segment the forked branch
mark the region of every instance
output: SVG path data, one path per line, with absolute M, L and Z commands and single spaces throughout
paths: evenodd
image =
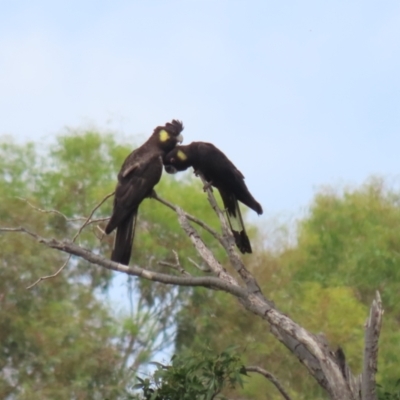
M 114 195 L 115 192 L 112 192 L 104 197 L 92 210 L 87 218 L 81 217 L 70 219 L 60 212 L 55 210 L 46 210 L 35 207 L 30 202 L 25 199 L 20 199 L 27 202 L 31 207 L 40 212 L 45 213 L 54 213 L 59 215 L 63 217 L 68 221 L 73 221 L 80 220 L 84 219 L 84 222 L 73 237 L 72 242 L 75 242 L 86 226 L 94 222 L 98 222 L 100 220 L 95 220 L 95 221 L 91 219 L 95 211 L 109 198 Z M 42 281 L 53 278 L 59 275 L 64 269 L 68 264 L 71 258 L 71 255 L 69 255 L 65 262 L 61 266 L 55 273 L 40 277 L 33 283 L 26 288 L 30 289 L 32 288 Z M 109 220 L 107 218 L 103 220 Z

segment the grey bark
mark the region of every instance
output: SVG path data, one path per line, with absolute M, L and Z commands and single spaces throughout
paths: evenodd
M 377 400 L 375 375 L 377 371 L 378 343 L 382 322 L 383 311 L 381 299 L 379 292 L 376 292 L 376 297 L 372 304 L 369 317 L 366 322 L 365 329 L 365 339 L 364 358 L 361 388 L 362 400 Z

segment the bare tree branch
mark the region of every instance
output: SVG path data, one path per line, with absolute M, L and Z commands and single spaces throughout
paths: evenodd
M 109 198 L 116 192 L 112 192 L 104 197 L 99 204 L 96 205 L 92 210 L 90 214 L 87 218 L 81 217 L 77 219 L 69 219 L 62 213 L 55 210 L 45 210 L 39 209 L 30 204 L 26 199 L 25 201 L 32 207 L 40 212 L 49 213 L 55 213 L 60 215 L 64 217 L 67 221 L 71 221 L 76 220 L 85 219 L 85 221 L 74 236 L 71 242 L 75 242 L 75 241 L 81 233 L 84 228 L 88 225 L 99 220 L 90 220 L 96 210 Z M 67 259 L 59 269 L 55 273 L 45 276 L 39 278 L 32 284 L 26 287 L 30 289 L 42 281 L 53 278 L 59 275 L 67 265 L 72 255 L 69 255 Z M 22 197 L 21 200 L 25 200 Z M 110 219 L 106 218 L 105 220 Z M 103 220 L 105 219 L 100 219 Z
M 14 228 L 0 228 L 0 232 L 18 232 L 28 234 L 34 238 L 40 243 L 50 248 L 56 249 L 71 255 L 80 257 L 92 263 L 114 271 L 121 272 L 129 275 L 141 277 L 156 282 L 181 286 L 200 286 L 225 291 L 239 298 L 245 298 L 247 295 L 246 291 L 240 287 L 229 283 L 220 278 L 208 276 L 206 277 L 182 277 L 160 273 L 136 266 L 128 266 L 117 263 L 96 254 L 75 244 L 70 241 L 61 241 L 54 239 L 46 239 L 22 227 Z
M 260 374 L 273 383 L 278 390 L 282 395 L 285 400 L 291 400 L 291 398 L 280 383 L 275 377 L 274 375 L 262 368 L 257 366 L 248 366 L 250 367 L 246 367 L 246 371 L 249 372 L 255 372 Z
M 114 195 L 115 191 L 112 192 L 107 195 L 94 207 L 84 223 L 80 228 L 73 238 L 72 241 L 72 242 L 76 242 L 75 241 L 82 231 L 88 224 L 95 211 L 109 198 Z
M 0 232 L 14 232 L 25 233 L 33 237 L 39 241 L 40 241 L 41 237 L 35 233 L 30 231 L 27 229 L 23 227 L 13 227 L 15 228 L 0 227 Z
M 256 280 L 249 271 L 248 271 L 237 252 L 234 238 L 227 222 L 224 214 L 219 207 L 216 200 L 211 187 L 201 173 L 197 173 L 204 185 L 204 187 L 207 193 L 209 203 L 217 215 L 221 224 L 223 235 L 221 243 L 227 253 L 231 263 L 247 287 L 250 292 L 261 294 L 261 290 Z M 272 301 L 270 306 L 273 306 Z M 266 301 L 265 297 L 262 299 Z
M 187 219 L 195 223 L 204 229 L 208 232 L 220 242 L 221 242 L 222 238 L 221 235 L 208 225 L 201 220 L 187 213 L 184 213 Z M 151 197 L 168 207 L 176 212 L 177 212 L 178 208 L 178 207 L 171 203 L 161 198 L 154 192 Z
M 53 274 L 45 276 L 43 276 L 39 278 L 33 283 L 25 288 L 29 290 L 39 283 L 44 280 L 45 280 L 56 277 L 66 266 L 70 260 L 71 259 L 71 255 L 69 255 L 67 259 L 61 267 Z
M 184 275 L 191 276 L 191 274 L 189 273 L 181 266 L 178 253 L 174 250 L 171 251 L 174 253 L 175 259 L 175 264 L 169 262 L 163 261 L 159 261 L 158 264 L 162 266 L 166 266 L 176 270 L 180 272 L 180 273 Z
M 177 208 L 178 219 L 183 229 L 191 240 L 199 254 L 207 264 L 210 268 L 218 277 L 232 285 L 239 287 L 238 282 L 226 272 L 226 271 L 216 259 L 213 254 L 204 243 L 196 230 L 189 224 L 188 219 L 182 209 L 178 207 Z
M 362 400 L 377 400 L 375 375 L 377 371 L 378 344 L 382 322 L 383 311 L 381 298 L 379 293 L 377 290 L 376 296 L 371 305 L 370 314 L 365 326 L 365 340 L 364 357 L 361 388 Z
M 205 267 L 201 266 L 192 259 L 192 258 L 189 257 L 187 258 L 189 262 L 190 262 L 197 268 L 201 271 L 204 272 L 211 272 L 211 269 L 209 267 Z
M 64 214 L 57 210 L 51 209 L 50 210 L 42 209 L 38 207 L 35 206 L 25 198 L 19 197 L 15 197 L 18 199 L 25 202 L 26 203 L 33 209 L 38 212 L 46 214 L 55 214 L 60 216 L 66 220 L 66 221 L 70 221 L 72 222 L 76 221 L 85 220 L 85 217 L 81 217 L 71 218 L 68 217 Z
M 4 232 L 19 232 L 28 234 L 40 243 L 50 247 L 81 258 L 110 270 L 122 272 L 129 275 L 141 277 L 152 281 L 183 286 L 201 286 L 212 289 L 222 290 L 235 296 L 245 308 L 268 322 L 271 332 L 303 363 L 310 373 L 327 392 L 332 400 L 360 400 L 359 380 L 355 379 L 346 363 L 345 356 L 341 349 L 335 352 L 330 350 L 326 341 L 318 335 L 313 335 L 278 310 L 270 300 L 265 297 L 255 279 L 246 268 L 236 251 L 233 238 L 222 211 L 220 210 L 209 187 L 207 190 L 210 203 L 220 219 L 223 231 L 223 236 L 209 230 L 195 219 L 176 206 L 166 205 L 174 210 L 177 214 L 180 225 L 191 241 L 200 256 L 216 276 L 195 277 L 179 276 L 160 273 L 136 266 L 127 266 L 116 263 L 102 257 L 69 241 L 60 241 L 53 239 L 46 239 L 21 227 L 17 228 L 0 228 Z M 377 352 L 377 346 L 383 313 L 379 293 L 372 306 L 370 316 L 367 325 L 365 355 L 363 378 L 363 400 L 376 399 L 375 388 L 375 380 Z M 188 221 L 190 220 L 212 233 L 220 242 L 227 252 L 231 264 L 247 287 L 243 289 L 236 279 L 227 272 L 204 243 L 196 229 Z M 78 236 L 95 211 L 107 199 L 105 198 L 92 212 L 73 240 Z
M 18 199 L 25 202 L 26 203 L 34 210 L 40 213 L 47 214 L 55 214 L 60 216 L 68 222 L 85 221 L 86 219 L 86 226 L 94 223 L 107 221 L 111 218 L 109 217 L 102 218 L 96 219 L 91 219 L 88 222 L 86 217 L 80 217 L 70 218 L 68 217 L 64 214 L 57 210 L 53 209 L 48 209 L 50 210 L 40 208 L 33 205 L 30 201 L 25 198 L 19 197 L 15 197 Z
M 16 232 L 25 233 L 33 237 L 40 243 L 42 243 L 43 238 L 42 238 L 38 235 L 37 234 L 30 231 L 23 227 L 13 228 L 1 228 L 0 226 L 0 232 Z M 26 287 L 26 289 L 30 289 L 40 282 L 47 279 L 52 278 L 58 275 L 65 267 L 68 263 L 71 257 L 71 255 L 69 255 L 67 259 L 61 267 L 53 274 L 46 276 L 41 277 L 38 279 L 32 284 Z

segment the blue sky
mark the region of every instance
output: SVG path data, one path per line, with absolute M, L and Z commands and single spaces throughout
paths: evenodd
M 246 182 L 268 215 L 294 213 L 308 205 L 317 186 L 342 183 L 359 184 L 373 173 L 397 177 L 399 170 L 400 128 L 400 3 L 396 1 L 308 1 L 295 2 L 215 0 L 157 1 L 12 1 L 2 0 L 0 16 L 0 134 L 9 134 L 19 139 L 49 141 L 66 127 L 78 127 L 93 124 L 103 129 L 114 129 L 129 137 L 150 134 L 154 127 L 173 118 L 183 119 L 185 142 L 200 140 L 213 142 L 224 151 L 246 176 Z

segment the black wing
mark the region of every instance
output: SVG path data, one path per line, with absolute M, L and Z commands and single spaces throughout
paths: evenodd
M 234 194 L 236 199 L 249 207 L 259 214 L 263 212 L 261 205 L 256 201 L 249 191 L 244 180 L 244 176 L 226 156 L 223 152 L 210 143 L 198 143 L 198 152 L 199 168 L 203 173 L 207 181 L 212 182 L 212 185 L 221 190 L 230 194 Z M 232 213 L 230 214 L 235 215 L 235 205 L 231 202 L 226 202 L 225 207 Z
M 162 161 L 158 153 L 141 161 L 135 159 L 133 152 L 130 157 L 129 156 L 121 169 L 118 177 L 119 181 L 116 188 L 113 213 L 110 220 L 105 229 L 107 235 L 117 228 L 117 232 L 112 253 L 111 260 L 127 265 L 129 264 L 135 231 L 138 208 L 141 202 L 152 193 L 154 186 L 159 182 L 162 172 Z
M 147 162 L 136 163 L 137 167 L 124 177 L 125 168 L 122 168 L 119 177 L 119 181 L 116 188 L 114 203 L 114 208 L 112 216 L 105 230 L 108 235 L 111 232 L 135 211 L 143 200 L 150 195 L 155 185 L 159 182 L 162 172 L 162 163 L 161 158 L 157 155 L 146 161 Z

